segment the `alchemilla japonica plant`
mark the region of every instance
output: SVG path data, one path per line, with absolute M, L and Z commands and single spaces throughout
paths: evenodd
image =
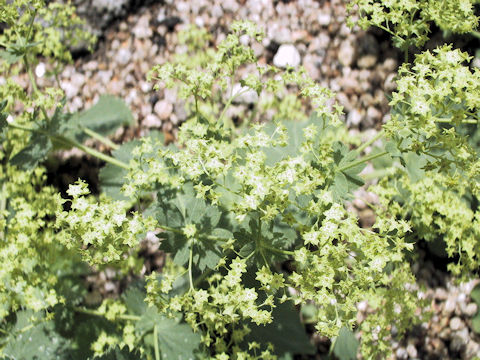
M 165 146 L 163 137 L 157 133 L 117 146 L 106 137 L 118 126 L 131 124 L 132 116 L 120 100 L 105 95 L 92 109 L 73 115 L 64 110 L 60 87 L 39 88 L 32 70 L 41 56 L 49 60 L 53 75 L 69 57 L 68 46 L 92 42 L 70 5 L 19 0 L 1 3 L 0 66 L 7 79 L 1 86 L 0 146 L 0 352 L 5 359 L 276 359 L 289 354 L 308 354 L 314 351 L 300 322 L 297 308 L 308 308 L 308 319 L 319 333 L 332 339 L 334 353 L 343 359 L 352 358 L 344 342 L 355 342 L 350 331 L 360 333 L 362 357 L 377 359 L 387 356 L 394 326 L 399 335 L 428 317 L 428 307 L 409 267 L 413 248 L 423 240 L 452 258 L 449 268 L 454 275 L 470 278 L 480 266 L 478 195 L 480 191 L 478 149 L 474 135 L 478 121 L 480 73 L 469 66 L 470 56 L 448 44 L 421 53 L 433 22 L 446 32 L 463 33 L 474 31 L 479 20 L 473 12 L 474 1 L 353 1 L 362 27 L 376 26 L 390 32 L 395 45 L 404 50 L 406 61 L 398 70 L 397 89 L 391 96 L 392 118 L 375 138 L 363 144 L 349 135 L 341 121 L 342 108 L 332 101 L 333 93 L 315 83 L 302 69 L 281 69 L 258 64 L 249 43 L 263 39 L 262 30 L 250 22 L 232 23 L 231 34 L 214 49 L 208 48 L 209 32 L 191 27 L 179 35 L 188 50 L 169 63 L 157 65 L 147 76 L 158 86 L 174 87 L 184 100 L 189 119 L 181 125 L 176 143 Z M 53 151 L 75 147 L 108 163 L 100 172 L 102 193 L 95 197 L 82 179 L 71 184 L 65 196 L 48 184 L 42 163 Z M 367 162 L 383 157 L 391 162 L 373 189 L 380 197 L 373 228 L 360 228 L 356 214 L 346 212 L 345 203 L 364 182 L 361 173 Z M 109 268 L 130 281 L 122 296 L 92 304 L 86 301 L 85 275 Z M 147 234 L 156 234 L 167 257 L 164 267 L 143 277 L 140 245 Z M 230 117 L 228 108 L 240 96 L 253 90 L 259 97 L 257 108 L 238 122 Z M 82 144 L 90 136 L 113 149 L 110 156 Z M 367 301 L 369 308 L 365 320 L 357 324 L 357 303 Z M 30 77 L 29 89 L 22 88 L 12 77 L 25 71 Z M 381 138 L 385 148 L 366 155 L 363 150 Z M 409 63 L 409 48 L 419 47 L 419 54 Z M 239 79 L 238 69 L 248 67 L 248 75 Z M 297 89 L 298 97 L 286 94 L 286 87 Z M 300 112 L 307 102 L 312 114 Z

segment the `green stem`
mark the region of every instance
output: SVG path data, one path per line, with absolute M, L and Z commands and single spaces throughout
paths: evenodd
M 231 96 L 225 105 L 225 106 L 219 118 L 218 122 L 221 123 L 223 122 L 223 124 L 225 128 L 228 126 L 227 121 L 227 119 L 224 119 L 225 114 L 228 109 L 234 100 L 239 96 L 251 90 L 249 87 L 248 89 L 241 91 L 237 92 L 235 95 Z M 231 123 L 230 126 L 232 129 L 234 128 L 233 123 Z M 232 85 L 232 90 L 233 88 L 233 83 Z
M 95 310 L 92 310 L 79 307 L 73 307 L 73 310 L 76 312 L 94 316 L 103 317 L 105 318 L 105 314 L 102 313 Z M 120 314 L 122 315 L 116 315 L 116 319 L 128 321 L 138 321 L 142 318 L 140 316 L 124 314 Z
M 480 32 L 476 31 L 471 31 L 470 34 L 475 37 L 479 39 L 480 39 Z
M 384 176 L 388 175 L 392 172 L 392 168 L 390 167 L 391 168 L 387 168 L 373 171 L 373 172 L 366 174 L 362 176 L 363 180 L 367 181 L 379 178 L 383 178 Z
M 462 124 L 478 124 L 479 122 L 479 120 L 477 119 L 466 119 L 461 121 Z M 437 123 L 452 123 L 452 121 L 448 119 L 439 119 L 434 121 Z
M 189 276 L 190 290 L 193 291 L 194 289 L 192 272 L 193 254 L 193 241 L 191 241 L 189 255 L 189 261 L 188 268 Z
M 358 153 L 360 153 L 366 148 L 372 144 L 384 135 L 384 131 L 382 130 L 376 134 L 373 138 L 364 143 L 356 149 Z
M 0 216 L 4 216 L 2 215 L 6 208 L 7 204 L 6 187 L 6 183 L 3 183 L 2 185 L 2 189 L 0 195 Z M 2 230 L 0 233 L 0 236 L 4 242 L 6 240 L 6 236 L 4 232 Z
M 388 154 L 388 150 L 383 152 L 367 156 L 356 161 L 346 165 L 337 169 L 338 171 L 342 172 L 349 169 L 357 166 L 361 164 L 374 159 L 385 155 Z
M 111 164 L 122 168 L 127 170 L 131 169 L 129 165 L 121 161 L 110 156 L 104 154 L 92 148 L 86 146 L 72 139 L 67 138 L 62 136 L 55 136 L 56 139 L 63 141 L 67 144 L 76 147 L 81 150 L 90 155 L 98 158 L 106 162 Z
M 154 346 L 155 360 L 160 360 L 160 354 L 158 342 L 158 326 L 156 325 L 154 325 L 153 335 L 154 337 Z
M 86 146 L 72 139 L 70 139 L 61 135 L 53 135 L 43 130 L 39 129 L 35 129 L 12 123 L 8 123 L 8 126 L 17 129 L 41 134 L 49 137 L 67 146 L 71 146 L 76 147 L 86 153 L 102 160 L 113 165 L 129 170 L 130 169 L 129 165 L 119 160 L 104 154 L 92 148 Z
M 211 235 L 207 235 L 199 234 L 198 237 L 200 239 L 204 238 L 205 239 L 216 241 L 225 242 L 229 240 L 229 239 L 224 238 Z M 157 225 L 157 227 L 165 231 L 169 231 L 174 233 L 184 235 L 184 234 L 183 230 L 167 226 L 163 225 Z
M 269 246 L 264 244 L 261 244 L 261 247 L 272 252 L 273 252 L 284 255 L 293 256 L 295 253 L 292 251 L 285 250 L 279 249 L 272 247 Z
M 113 150 L 117 150 L 119 147 L 119 146 L 107 138 L 88 128 L 82 128 L 82 130 L 83 132 L 91 137 L 96 139 L 105 145 L 113 149 Z
M 30 81 L 32 85 L 33 91 L 36 95 L 39 92 L 35 77 L 32 70 L 26 55 L 23 58 L 27 73 Z M 49 118 L 48 115 L 44 106 L 40 106 L 40 109 L 45 118 L 45 121 L 49 122 Z

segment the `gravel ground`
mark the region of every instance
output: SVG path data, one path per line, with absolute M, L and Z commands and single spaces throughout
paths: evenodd
M 267 35 L 263 43 L 255 47 L 255 52 L 262 62 L 283 66 L 287 63 L 296 66 L 303 65 L 309 74 L 322 85 L 334 90 L 338 101 L 345 109 L 345 120 L 352 132 L 368 130 L 369 137 L 389 118 L 386 95 L 395 88 L 394 77 L 401 56 L 380 33 L 351 30 L 346 25 L 346 0 L 315 1 L 311 0 L 284 1 L 262 0 L 207 0 L 181 1 L 167 0 L 160 4 L 147 1 L 115 1 L 77 0 L 81 13 L 91 20 L 91 28 L 102 38 L 94 54 L 79 57 L 73 65 L 66 67 L 60 77 L 71 112 L 87 108 L 96 102 L 99 96 L 106 93 L 116 95 L 124 99 L 131 108 L 138 125 L 135 129 L 123 129 L 114 136 L 120 141 L 144 134 L 151 129 L 159 129 L 174 138 L 176 129 L 186 116 L 183 105 L 172 91 L 166 90 L 155 92 L 145 78 L 152 65 L 164 63 L 174 54 L 183 50 L 177 41 L 177 32 L 191 23 L 208 28 L 217 44 L 224 38 L 232 20 L 249 19 L 264 27 Z M 471 331 L 471 318 L 477 313 L 477 306 L 468 297 L 476 281 L 456 286 L 448 275 L 437 268 L 431 260 L 420 254 L 418 262 L 414 266 L 425 296 L 430 299 L 434 315 L 430 321 L 414 329 L 402 340 L 391 340 L 395 353 L 394 359 L 470 359 L 480 355 L 480 337 Z M 107 272 L 97 280 L 102 292 L 93 296 L 118 293 L 118 287 L 112 279 L 116 276 Z M 372 220 L 372 214 L 360 199 L 351 204 L 366 224 Z M 373 195 L 360 190 L 359 197 L 375 203 Z M 359 320 L 366 309 L 365 304 L 359 303 Z M 41 64 L 36 74 L 43 73 Z M 49 79 L 43 78 L 40 82 L 49 83 Z M 150 247 L 149 255 L 157 247 Z

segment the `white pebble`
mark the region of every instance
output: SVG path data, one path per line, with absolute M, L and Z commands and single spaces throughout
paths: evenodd
M 281 68 L 285 68 L 288 66 L 296 67 L 300 64 L 301 60 L 300 54 L 293 44 L 285 44 L 280 46 L 273 60 L 274 65 Z

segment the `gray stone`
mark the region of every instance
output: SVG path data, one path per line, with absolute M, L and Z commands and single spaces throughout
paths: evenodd
M 148 16 L 144 15 L 143 16 L 139 18 L 137 23 L 132 30 L 132 32 L 135 36 L 137 38 L 148 38 L 152 36 L 152 31 L 149 25 L 149 20 Z
M 171 115 L 173 110 L 173 106 L 172 103 L 171 103 L 166 100 L 160 100 L 155 104 L 154 109 L 154 113 L 162 120 L 167 120 L 170 116 Z
M 359 58 L 357 62 L 358 67 L 364 69 L 372 68 L 377 62 L 377 57 L 374 55 L 368 54 L 370 55 L 365 55 Z
M 331 15 L 328 13 L 320 13 L 317 18 L 318 22 L 321 26 L 328 26 L 331 22 Z
M 472 317 L 477 313 L 478 309 L 478 307 L 476 303 L 469 303 L 465 308 L 464 314 L 468 316 L 468 317 Z
M 418 352 L 416 348 L 413 344 L 409 344 L 406 349 L 407 353 L 410 358 L 416 358 L 418 356 Z
M 355 56 L 355 49 L 352 44 L 350 40 L 344 40 L 341 44 L 338 53 L 338 59 L 341 64 L 346 67 L 350 67 L 353 64 Z
M 361 123 L 362 119 L 362 115 L 360 111 L 356 109 L 354 109 L 348 113 L 347 118 L 347 125 L 352 126 L 350 125 L 357 126 Z
M 469 335 L 468 328 L 465 328 L 461 330 L 454 333 L 451 340 L 450 345 L 450 350 L 457 352 L 463 351 L 462 350 L 470 340 Z
M 285 44 L 280 46 L 276 54 L 273 59 L 274 65 L 281 68 L 285 68 L 288 66 L 296 67 L 300 64 L 301 60 L 300 54 L 293 44 Z
M 465 325 L 462 320 L 458 317 L 454 317 L 450 320 L 450 324 L 449 325 L 452 330 L 455 331 L 459 330 L 465 327 Z
M 148 114 L 143 120 L 142 125 L 148 128 L 160 128 L 162 124 L 162 122 L 156 115 L 152 114 Z
M 130 50 L 126 48 L 121 48 L 118 52 L 116 57 L 116 61 L 121 65 L 126 65 L 131 60 L 132 54 Z
M 233 103 L 239 104 L 243 103 L 244 104 L 252 104 L 257 102 L 258 100 L 258 95 L 255 90 L 253 90 L 245 86 L 243 86 L 239 83 L 238 83 L 233 86 L 233 88 L 232 92 L 233 96 L 237 95 L 233 101 Z

